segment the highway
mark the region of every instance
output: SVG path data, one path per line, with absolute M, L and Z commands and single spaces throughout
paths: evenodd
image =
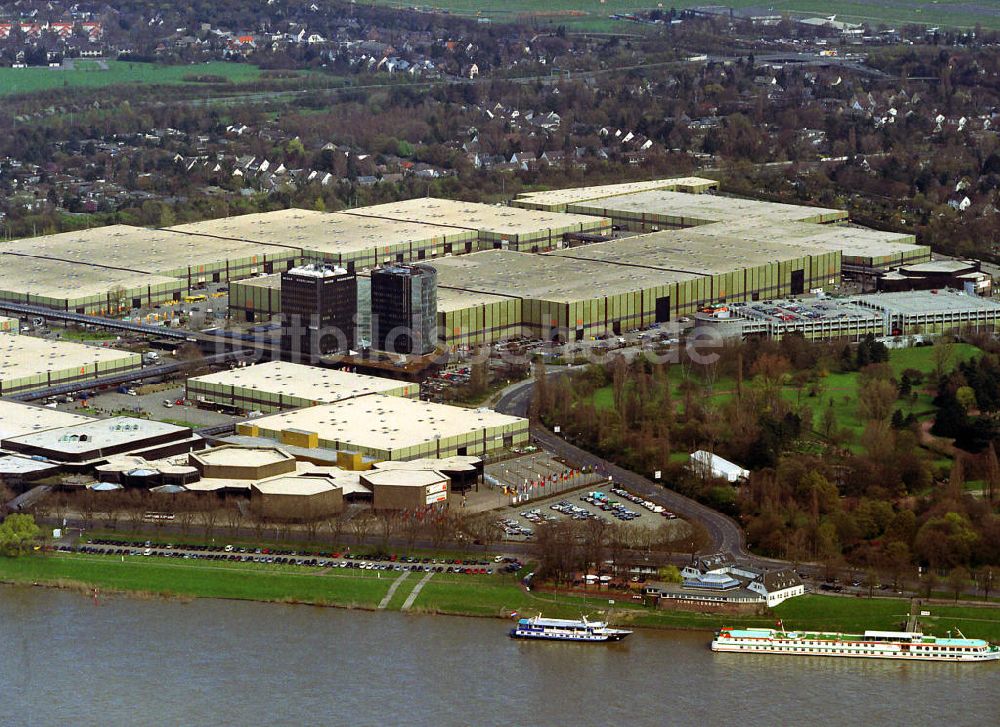
M 532 439 L 547 450 L 580 466 L 593 466 L 608 474 L 630 491 L 665 507 L 684 519 L 698 523 L 703 526 L 711 541 L 709 552 L 725 552 L 740 560 L 765 568 L 787 567 L 789 562 L 757 556 L 747 552 L 744 533 L 739 524 L 731 518 L 631 471 L 627 470 L 571 444 L 547 429 L 532 423 Z M 508 388 L 500 397 L 495 406 L 497 411 L 507 414 L 526 417 L 534 383 L 530 380 Z M 553 373 L 558 375 L 567 373 L 567 368 Z

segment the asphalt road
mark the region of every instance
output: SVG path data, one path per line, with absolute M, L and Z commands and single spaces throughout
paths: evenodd
M 608 474 L 630 491 L 667 508 L 679 516 L 703 526 L 712 542 L 711 552 L 725 552 L 741 560 L 763 567 L 786 567 L 788 562 L 753 555 L 747 552 L 743 530 L 733 519 L 693 500 L 575 446 L 543 427 L 532 424 L 532 437 L 540 445 L 551 452 L 579 465 L 591 465 Z M 501 395 L 495 406 L 497 411 L 518 416 L 527 416 L 534 383 L 530 380 L 511 387 Z

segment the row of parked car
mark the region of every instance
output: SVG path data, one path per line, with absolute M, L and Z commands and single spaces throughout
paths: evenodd
M 575 520 L 601 519 L 601 517 L 587 509 L 573 504 L 566 500 L 562 500 L 555 504 L 550 505 L 550 509 L 560 513 L 566 515 Z
M 507 536 L 522 536 L 528 538 L 532 537 L 534 533 L 533 529 L 523 526 L 517 519 L 511 518 L 507 518 L 496 521 L 502 529 Z
M 601 510 L 622 521 L 630 521 L 641 517 L 641 513 L 636 512 L 631 510 L 621 503 L 608 499 L 603 493 L 595 492 L 587 495 L 581 496 L 581 500 L 597 507 Z
M 622 488 L 611 488 L 611 492 L 640 506 L 649 511 L 658 514 L 668 519 L 676 519 L 677 517 L 674 513 L 668 510 L 664 507 L 633 494 Z
M 431 558 L 391 554 L 357 554 L 346 552 L 305 552 L 288 549 L 255 548 L 227 545 L 222 548 L 201 544 L 177 546 L 170 543 L 163 544 L 150 541 L 131 541 L 108 539 L 93 539 L 87 544 L 76 547 L 61 544 L 56 550 L 62 552 L 77 552 L 89 554 L 124 556 L 147 556 L 218 561 L 249 562 L 365 570 L 441 572 L 483 575 L 494 574 L 493 564 L 488 560 Z M 501 572 L 509 572 L 509 562 L 500 567 Z M 517 562 L 516 570 L 522 566 Z

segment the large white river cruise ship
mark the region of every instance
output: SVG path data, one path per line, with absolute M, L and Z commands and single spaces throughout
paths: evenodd
M 863 635 L 821 632 L 789 631 L 767 628 L 754 628 L 740 629 L 722 628 L 710 644 L 713 651 L 722 652 L 851 657 L 970 662 L 1000 660 L 1000 647 L 980 639 L 956 638 L 941 638 L 908 631 L 865 631 Z

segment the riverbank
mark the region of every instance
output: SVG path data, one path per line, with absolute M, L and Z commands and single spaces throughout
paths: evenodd
M 72 589 L 88 594 L 97 591 L 142 597 L 227 599 L 359 609 L 403 611 L 418 613 L 506 618 L 513 612 L 572 618 L 609 611 L 613 622 L 631 627 L 714 631 L 721 626 L 772 626 L 779 617 L 788 628 L 846 631 L 898 628 L 911 608 L 908 599 L 873 599 L 810 595 L 788 600 L 765 617 L 741 617 L 651 609 L 629 599 L 627 594 L 604 592 L 585 597 L 524 590 L 515 575 L 473 576 L 441 573 L 432 575 L 333 568 L 308 570 L 292 565 L 151 559 L 141 556 L 114 557 L 78 554 L 48 553 L 16 558 L 0 558 L 0 582 Z M 942 635 L 949 629 L 959 628 L 967 636 L 1000 642 L 1000 608 L 936 603 L 913 608 L 929 610 L 932 616 L 920 618 L 927 631 Z

